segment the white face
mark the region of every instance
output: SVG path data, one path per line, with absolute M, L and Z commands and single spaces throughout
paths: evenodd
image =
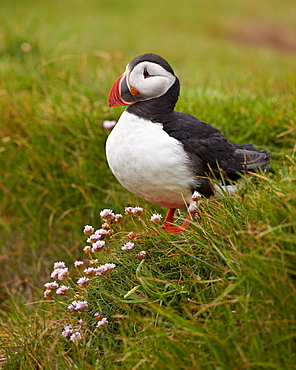
M 155 63 L 149 62 L 141 62 L 135 66 L 130 73 L 128 65 L 126 69 L 127 83 L 130 90 L 133 88 L 138 90 L 137 100 L 147 100 L 161 96 L 165 94 L 174 83 L 177 78 L 172 74 L 159 65 Z

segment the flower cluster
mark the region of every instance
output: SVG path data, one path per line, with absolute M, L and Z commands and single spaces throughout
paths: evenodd
M 90 278 L 96 276 L 101 276 L 115 269 L 116 265 L 113 263 L 106 263 L 99 266 L 85 268 L 83 271 L 84 275 L 78 279 L 76 283 L 78 288 L 84 288 L 88 286 L 90 282 Z M 70 289 L 70 285 L 60 285 L 55 281 L 43 284 L 45 287 L 44 296 L 47 300 L 53 298 L 54 291 L 57 295 L 67 295 Z M 54 269 L 50 276 L 53 278 L 64 281 L 69 278 L 69 270 L 66 266 L 64 262 L 54 263 Z M 75 261 L 74 265 L 76 269 L 81 270 L 84 266 L 84 261 Z M 98 259 L 94 259 L 91 261 L 94 265 L 98 263 Z M 56 268 L 59 264 L 63 264 L 63 267 Z M 96 249 L 91 251 L 96 252 Z
M 125 214 L 130 215 L 132 215 L 140 217 L 143 213 L 143 211 L 144 211 L 142 207 L 125 207 Z
M 83 337 L 82 330 L 84 323 L 83 319 L 79 319 L 78 322 L 78 327 L 77 325 L 69 324 L 65 326 L 64 327 L 61 334 L 63 337 L 69 339 L 72 343 L 78 345 L 81 340 Z M 108 324 L 108 319 L 97 312 L 94 314 L 94 318 L 97 322 L 96 327 L 101 329 L 105 328 Z M 69 307 L 70 310 L 82 311 L 87 309 L 87 302 L 73 301 L 71 305 Z
M 90 225 L 84 226 L 83 233 L 88 236 L 87 241 L 88 245 L 83 248 L 84 252 L 88 254 L 88 262 L 80 260 L 74 261 L 74 265 L 76 272 L 80 275 L 75 282 L 71 276 L 69 269 L 63 261 L 55 262 L 53 266 L 53 270 L 50 276 L 55 280 L 44 284 L 45 289 L 44 296 L 47 299 L 54 299 L 55 296 L 68 296 L 70 300 L 67 309 L 67 316 L 72 322 L 65 326 L 62 332 L 62 336 L 69 339 L 74 344 L 78 344 L 83 337 L 83 321 L 80 315 L 87 314 L 89 307 L 89 302 L 82 298 L 87 288 L 91 282 L 92 278 L 104 276 L 114 270 L 117 266 L 113 263 L 108 263 L 100 264 L 99 260 L 95 257 L 100 254 L 106 245 L 106 238 L 112 235 L 111 225 L 115 225 L 121 221 L 122 215 L 113 213 L 111 209 L 106 209 L 101 212 L 101 217 L 104 223 L 100 229 L 96 230 Z M 97 321 L 97 327 L 102 329 L 108 325 L 108 319 L 97 314 L 95 318 Z M 78 325 L 73 323 L 73 318 L 78 314 L 79 316 Z
M 98 322 L 96 326 L 100 328 L 103 328 L 107 326 L 108 325 L 108 321 L 107 318 L 103 318 L 101 314 L 97 312 L 94 315 L 94 317 Z
M 87 260 L 80 260 L 74 261 L 74 277 L 68 266 L 62 261 L 55 262 L 50 277 L 54 280 L 44 284 L 45 289 L 44 296 L 47 299 L 56 299 L 63 295 L 68 305 L 66 305 L 68 325 L 64 326 L 61 336 L 70 340 L 75 346 L 83 339 L 84 333 L 83 327 L 85 326 L 84 317 L 89 315 L 90 307 L 90 302 L 86 299 L 89 287 L 93 285 L 92 280 L 102 277 L 112 272 L 117 267 L 113 262 L 99 263 L 102 258 L 106 259 L 106 255 L 101 253 L 109 250 L 108 243 L 108 237 L 112 237 L 114 232 L 112 227 L 118 224 L 124 217 L 120 214 L 116 214 L 110 209 L 105 209 L 100 212 L 100 216 L 103 222 L 101 228 L 96 230 L 92 225 L 84 225 L 83 233 L 87 236 L 86 240 L 87 244 L 83 250 L 87 256 Z M 130 252 L 136 250 L 135 245 L 138 235 L 133 231 L 127 234 L 128 241 L 120 247 L 123 252 Z M 108 325 L 108 318 L 96 312 L 93 319 L 97 321 L 96 327 L 102 329 Z M 142 207 L 125 207 L 125 214 L 134 216 L 141 217 L 144 211 Z M 161 214 L 152 214 L 150 221 L 156 223 L 160 223 L 162 218 Z M 141 260 L 146 258 L 146 251 L 135 252 L 135 257 Z
M 118 224 L 122 219 L 123 218 L 121 214 L 113 214 L 115 213 L 111 210 L 109 209 L 105 209 L 100 212 L 100 215 L 103 221 L 105 221 L 105 223 L 102 228 L 105 229 L 109 229 L 109 226 L 112 225 Z
M 114 263 L 106 263 L 106 264 L 98 266 L 99 267 L 90 267 L 84 270 L 84 274 L 88 277 L 101 276 L 113 270 L 116 266 Z
M 69 310 L 73 310 L 81 312 L 82 311 L 87 310 L 88 306 L 88 302 L 86 301 L 73 301 L 68 307 Z
M 89 238 L 87 240 L 88 243 L 94 243 L 99 240 L 107 237 L 112 235 L 112 234 L 111 230 L 107 230 L 102 228 L 103 229 L 100 229 L 96 230 L 94 234 L 89 235 Z
M 82 336 L 80 331 L 75 331 L 75 330 L 72 324 L 68 324 L 70 325 L 65 326 L 61 334 L 64 338 L 67 338 L 75 344 L 78 344 L 82 338 Z
M 49 299 L 51 299 L 53 296 L 54 291 L 57 295 L 66 295 L 71 287 L 64 285 L 59 286 L 59 284 L 54 281 L 55 282 L 51 282 L 44 284 L 44 285 L 46 289 L 44 292 L 44 298 Z

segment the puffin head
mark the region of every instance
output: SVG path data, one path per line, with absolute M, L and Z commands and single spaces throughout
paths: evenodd
M 148 53 L 135 57 L 127 66 L 125 71 L 114 83 L 110 91 L 108 101 L 110 107 L 129 105 L 139 102 L 147 101 L 153 99 L 158 98 L 166 94 L 171 87 L 177 82 L 179 88 L 179 82 L 168 62 L 159 55 Z M 176 97 L 178 99 L 179 89 Z

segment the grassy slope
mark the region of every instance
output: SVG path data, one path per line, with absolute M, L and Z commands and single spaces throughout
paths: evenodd
M 139 242 L 138 248 L 145 247 L 151 253 L 147 263 L 155 277 L 176 285 L 177 303 L 164 302 L 172 308 L 162 312 L 159 296 L 166 287 L 160 284 L 152 296 L 142 284 L 140 291 L 155 303 L 146 305 L 135 303 L 130 307 L 115 299 L 118 292 L 114 287 L 114 310 L 122 307 L 136 327 L 121 320 L 122 333 L 114 339 L 110 333 L 104 344 L 103 361 L 124 359 L 127 369 L 136 366 L 165 367 L 169 364 L 178 368 L 206 367 L 239 368 L 245 367 L 292 368 L 293 324 L 295 328 L 295 293 L 292 281 L 295 237 L 295 164 L 293 160 L 295 137 L 295 53 L 274 48 L 265 43 L 260 46 L 232 42 L 232 35 L 240 32 L 244 24 L 263 23 L 295 31 L 292 1 L 270 1 L 268 7 L 262 2 L 249 1 L 247 5 L 234 1 L 186 2 L 145 2 L 93 1 L 84 2 L 76 1 L 31 1 L 27 8 L 19 1 L 1 1 L 0 51 L 1 159 L 1 262 L 6 265 L 1 274 L 1 306 L 5 332 L 2 337 L 6 348 L 8 343 L 23 343 L 27 356 L 21 357 L 11 346 L 12 364 L 26 368 L 37 365 L 50 368 L 50 360 L 62 368 L 75 361 L 81 369 L 85 364 L 81 358 L 84 351 L 93 367 L 97 354 L 85 346 L 71 357 L 59 358 L 62 347 L 49 336 L 53 331 L 51 317 L 55 311 L 47 304 L 23 305 L 41 298 L 43 284 L 48 280 L 53 261 L 64 260 L 71 264 L 74 258 L 82 258 L 81 246 L 84 242 L 81 231 L 84 224 L 90 223 L 99 228 L 99 211 L 107 207 L 121 213 L 126 205 L 147 205 L 117 185 L 107 166 L 103 149 L 107 133 L 101 126 L 103 119 L 117 119 L 122 109 L 110 110 L 105 103 L 109 88 L 131 57 L 149 50 L 161 54 L 171 62 L 183 83 L 178 108 L 213 124 L 236 143 L 255 142 L 258 148 L 270 148 L 274 154 L 272 172 L 245 185 L 238 197 L 207 204 L 201 209 L 201 227 L 193 226 L 192 232 L 180 237 L 148 236 Z M 131 288 L 137 262 L 121 257 L 131 279 Z M 127 217 L 122 227 L 123 235 L 136 227 Z M 31 51 L 25 54 L 20 47 L 25 41 L 30 43 Z M 111 248 L 118 249 L 121 238 L 110 241 Z M 178 276 L 171 277 L 164 265 L 172 267 Z M 197 275 L 207 282 L 200 288 Z M 148 204 L 147 209 L 164 211 Z M 27 340 L 33 341 L 34 345 L 26 347 Z M 28 319 L 32 326 L 25 326 Z

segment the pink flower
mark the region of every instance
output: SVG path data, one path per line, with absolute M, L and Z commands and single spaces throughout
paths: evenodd
M 105 264 L 100 266 L 95 269 L 96 273 L 96 276 L 101 276 L 108 272 L 109 272 L 115 269 L 116 265 L 113 263 L 107 263 Z
M 46 289 L 50 290 L 54 290 L 58 289 L 59 285 L 56 281 L 52 282 L 49 282 L 45 284 L 44 285 Z
M 95 235 L 98 235 L 99 237 L 99 239 L 105 237 L 103 236 L 108 236 L 109 234 L 109 230 L 107 230 L 102 228 L 97 230 L 96 229 Z
M 133 207 L 131 211 L 133 215 L 137 216 L 141 216 L 143 212 L 143 208 L 141 207 Z
M 88 225 L 85 226 L 83 231 L 85 235 L 89 235 L 93 234 L 94 230 L 94 228 L 92 226 Z
M 130 215 L 141 216 L 143 212 L 143 208 L 141 207 L 125 207 L 125 214 Z
M 70 287 L 64 285 L 60 286 L 56 291 L 56 294 L 59 295 L 66 295 L 68 292 L 70 288 Z
M 105 209 L 100 212 L 101 219 L 102 218 L 104 221 L 109 222 L 107 221 L 112 221 L 115 217 L 115 216 L 112 210 L 110 209 Z
M 105 241 L 98 241 L 92 244 L 92 250 L 91 250 L 93 253 L 100 252 L 104 246 L 105 245 Z
M 86 277 L 81 277 L 83 278 L 78 279 L 77 284 L 81 287 L 85 287 L 89 285 L 90 279 Z
M 64 269 L 59 269 L 58 280 L 62 280 L 63 281 L 67 279 L 69 275 L 69 273 L 68 268 L 62 268 Z
M 56 279 L 58 278 L 59 270 L 61 269 L 53 269 L 55 270 L 51 273 L 50 277 L 51 275 L 51 278 Z
M 124 217 L 120 214 L 115 214 L 115 220 L 114 218 L 115 223 L 119 223 L 122 219 Z
M 57 268 L 51 273 L 51 277 L 55 279 L 61 280 L 63 281 L 67 279 L 69 275 L 69 272 L 67 267 L 63 268 Z
M 163 217 L 159 214 L 153 214 L 150 219 L 152 222 L 156 223 L 160 223 L 162 218 Z
M 85 275 L 89 277 L 93 277 L 95 275 L 96 271 L 93 267 L 90 267 L 84 270 Z
M 106 327 L 108 325 L 108 321 L 107 318 L 102 318 L 99 322 L 98 320 L 97 327 L 102 328 Z
M 130 215 L 132 214 L 132 209 L 134 208 L 130 207 L 125 207 L 125 214 Z
M 105 120 L 103 123 L 103 128 L 106 130 L 112 130 L 115 126 L 116 125 L 116 121 L 114 120 Z
M 192 200 L 196 202 L 201 200 L 202 198 L 201 194 L 197 191 L 194 191 L 193 195 L 192 193 Z
M 94 243 L 100 239 L 101 237 L 101 235 L 100 234 L 96 232 L 96 233 L 91 235 L 87 240 L 88 243 Z
M 82 261 L 75 261 L 74 264 L 75 268 L 78 269 L 82 269 L 84 265 L 84 262 Z
M 52 295 L 53 291 L 49 289 L 46 289 L 44 292 L 44 298 L 48 299 L 52 298 Z
M 122 246 L 121 249 L 121 250 L 126 251 L 130 251 L 134 249 L 134 243 L 130 242 L 128 242 Z
M 102 315 L 100 313 L 96 312 L 94 315 L 95 319 L 98 321 L 100 321 L 102 319 Z
M 85 253 L 91 253 L 91 248 L 92 250 L 91 246 L 85 246 L 83 250 Z
M 107 269 L 107 271 L 110 271 L 116 268 L 116 264 L 112 263 L 107 263 L 104 265 Z
M 69 339 L 75 344 L 78 344 L 82 338 L 81 334 L 79 333 L 81 332 L 76 332 L 72 334 Z
M 86 301 L 73 301 L 68 307 L 69 310 L 82 311 L 87 309 L 88 307 L 88 302 Z
M 100 276 L 104 275 L 107 271 L 107 267 L 106 269 L 105 265 L 102 265 L 100 266 L 95 269 L 96 273 L 95 274 L 96 276 Z
M 55 262 L 53 268 L 55 269 L 59 269 L 66 268 L 65 262 Z
M 70 324 L 64 327 L 64 330 L 63 330 L 61 335 L 66 338 L 70 337 L 73 333 L 72 325 Z

